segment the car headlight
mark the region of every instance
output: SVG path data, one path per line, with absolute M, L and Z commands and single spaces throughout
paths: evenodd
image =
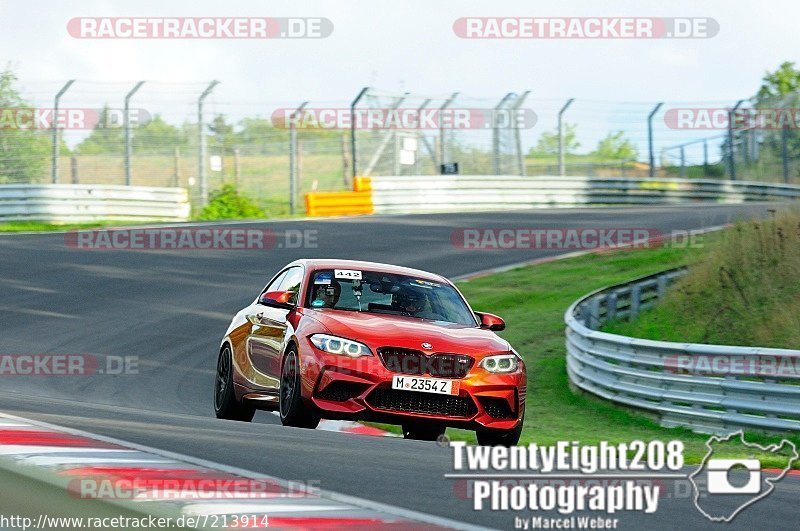
M 479 365 L 489 372 L 494 373 L 509 373 L 514 372 L 518 369 L 520 362 L 518 357 L 514 354 L 503 354 L 501 355 L 496 355 L 488 356 L 481 361 Z
M 310 341 L 320 350 L 333 354 L 345 355 L 352 358 L 356 358 L 364 356 L 368 356 L 372 354 L 369 348 L 364 344 L 351 340 L 335 336 L 324 334 L 315 334 L 310 337 Z

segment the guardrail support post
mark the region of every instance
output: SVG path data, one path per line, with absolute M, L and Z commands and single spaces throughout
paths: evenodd
M 660 275 L 657 279 L 657 298 L 660 299 L 664 297 L 666 293 L 668 283 L 668 279 L 666 275 Z
M 298 153 L 296 123 L 297 119 L 309 102 L 305 101 L 290 115 L 289 132 L 290 155 L 289 160 L 289 211 L 291 215 L 295 214 L 297 194 L 297 181 Z
M 206 170 L 206 139 L 204 130 L 203 109 L 203 104 L 205 99 L 220 82 L 214 79 L 201 94 L 198 99 L 197 107 L 198 117 L 198 180 L 200 191 L 200 200 L 201 206 L 205 206 L 208 202 L 208 197 L 209 193 Z
M 630 293 L 630 304 L 629 315 L 628 319 L 631 320 L 635 319 L 638 315 L 640 310 L 641 296 L 641 285 L 637 284 L 632 287 Z
M 600 309 L 601 297 L 595 297 L 590 300 L 589 305 L 589 309 L 586 324 L 587 327 L 593 330 L 599 329 L 600 321 Z
M 357 156 L 356 126 L 355 108 L 362 98 L 368 91 L 370 87 L 363 87 L 356 97 L 351 103 L 350 108 L 350 119 L 351 123 L 350 132 L 350 138 L 352 162 L 351 166 L 352 170 L 352 178 L 354 180 L 358 173 L 357 164 L 358 159 Z
M 559 176 L 565 176 L 565 158 L 564 147 L 563 116 L 566 111 L 574 101 L 576 98 L 570 98 L 559 111 L 558 116 L 558 141 L 559 163 Z
M 653 109 L 648 116 L 648 140 L 649 162 L 649 178 L 655 178 L 655 158 L 654 153 L 653 130 L 652 122 L 654 117 L 663 105 L 663 102 L 659 102 Z
M 606 321 L 611 321 L 615 319 L 617 312 L 618 294 L 615 292 L 610 292 L 606 297 Z
M 139 81 L 126 95 L 124 101 L 124 112 L 123 116 L 124 126 L 125 150 L 124 160 L 125 174 L 125 182 L 126 186 L 132 186 L 132 170 L 131 166 L 132 150 L 132 143 L 129 110 L 130 101 L 134 94 L 138 91 L 145 81 Z
M 55 96 L 52 121 L 52 164 L 51 173 L 52 183 L 55 184 L 59 183 L 60 178 L 59 173 L 59 130 L 57 124 L 57 119 L 59 108 L 60 100 L 63 95 L 75 81 L 74 79 L 68 81 Z
M 739 100 L 733 108 L 729 112 L 728 135 L 728 161 L 730 172 L 730 180 L 735 181 L 736 179 L 735 154 L 734 139 L 734 127 L 735 115 L 739 108 L 744 102 L 744 100 Z

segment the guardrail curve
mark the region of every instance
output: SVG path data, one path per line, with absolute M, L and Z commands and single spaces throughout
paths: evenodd
M 745 428 L 768 431 L 794 431 L 800 429 L 800 350 L 667 342 L 629 337 L 598 331 L 607 320 L 633 318 L 642 310 L 652 306 L 663 295 L 670 284 L 686 272 L 680 267 L 595 291 L 574 302 L 565 313 L 567 371 L 570 381 L 580 389 L 611 401 L 658 415 L 663 425 L 688 427 L 699 432 L 725 433 Z

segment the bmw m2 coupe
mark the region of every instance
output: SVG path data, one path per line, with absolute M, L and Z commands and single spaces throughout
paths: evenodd
M 475 430 L 480 445 L 516 445 L 522 429 L 526 388 L 526 374 L 523 360 L 508 342 L 494 334 L 506 327 L 502 319 L 492 314 L 473 311 L 456 287 L 444 277 L 419 270 L 377 263 L 337 260 L 297 260 L 283 268 L 249 305 L 235 315 L 220 345 L 214 393 L 214 405 L 217 418 L 251 421 L 256 409 L 278 410 L 283 425 L 315 429 L 321 418 L 367 420 L 401 425 L 406 439 L 437 440 L 449 426 Z

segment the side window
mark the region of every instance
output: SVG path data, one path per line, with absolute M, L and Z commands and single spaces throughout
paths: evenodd
M 281 281 L 277 291 L 292 291 L 294 294 L 289 302 L 296 305 L 303 277 L 303 267 L 293 267 L 287 270 L 286 274 Z
M 268 292 L 276 291 L 280 290 L 280 285 L 282 281 L 286 276 L 289 270 L 286 270 L 278 275 L 262 292 L 262 294 Z

